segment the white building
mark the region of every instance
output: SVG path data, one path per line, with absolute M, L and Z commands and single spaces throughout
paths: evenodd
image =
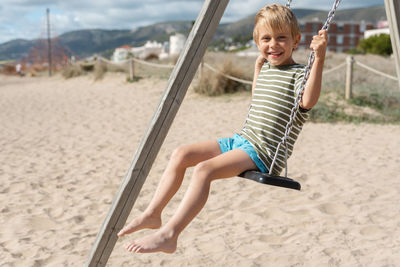
M 116 48 L 114 52 L 112 57 L 112 61 L 117 62 L 121 62 L 125 60 L 129 57 L 129 53 L 130 53 L 132 48 L 130 46 L 124 45 L 126 46 L 123 46 Z
M 162 44 L 155 41 L 147 41 L 143 47 L 144 47 L 144 50 L 140 56 L 138 57 L 144 59 L 152 55 L 159 57 L 163 50 L 163 46 Z
M 115 49 L 114 54 L 113 52 L 112 60 L 115 62 L 121 62 L 129 58 L 131 55 L 139 58 L 144 59 L 152 55 L 159 57 L 160 55 L 163 51 L 163 44 L 159 43 L 155 41 L 147 41 L 144 46 L 138 47 L 131 47 L 126 45 Z
M 150 55 L 154 55 L 158 57 L 161 54 L 162 50 L 162 44 L 155 41 L 147 41 L 144 46 L 138 47 L 133 47 L 131 51 L 134 56 L 139 58 L 144 59 L 150 56 Z
M 133 56 L 141 59 L 145 59 L 152 55 L 153 55 L 161 59 L 168 57 L 168 56 L 179 55 L 183 48 L 186 41 L 185 35 L 181 34 L 176 34 L 171 36 L 170 37 L 170 42 L 165 42 L 164 44 L 153 41 L 147 41 L 144 46 L 138 47 L 131 47 L 126 45 L 121 47 L 116 48 L 114 52 L 112 57 L 112 61 L 117 62 L 121 62 L 127 59 L 132 55 Z
M 174 35 L 171 35 L 170 38 L 170 43 L 169 52 L 170 56 L 179 55 L 183 49 L 186 41 L 186 36 L 182 34 L 178 33 Z
M 366 39 L 372 36 L 383 34 L 387 34 L 390 35 L 390 33 L 389 28 L 382 28 L 378 29 L 366 30 L 364 33 L 364 39 Z

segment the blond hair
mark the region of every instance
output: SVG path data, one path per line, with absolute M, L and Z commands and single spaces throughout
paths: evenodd
M 253 33 L 254 42 L 258 43 L 258 27 L 261 26 L 280 31 L 285 31 L 290 30 L 293 38 L 295 38 L 300 34 L 300 30 L 298 24 L 297 19 L 293 12 L 288 8 L 284 6 L 277 4 L 271 4 L 260 9 L 256 15 Z

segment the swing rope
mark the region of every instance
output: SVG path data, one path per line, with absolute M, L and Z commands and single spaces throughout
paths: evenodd
M 288 147 L 287 140 L 292 130 L 293 124 L 298 112 L 302 96 L 304 90 L 311 71 L 311 68 L 314 62 L 315 56 L 315 52 L 311 50 L 308 60 L 303 77 L 300 88 L 290 115 L 288 124 L 286 126 L 284 135 L 281 140 L 277 147 L 273 160 L 269 169 L 269 174 L 266 174 L 254 171 L 247 171 L 238 176 L 256 181 L 261 183 L 284 187 L 300 190 L 301 186 L 299 183 L 287 177 L 288 169 L 287 159 L 288 157 Z M 284 145 L 285 157 L 285 177 L 278 176 L 274 176 L 272 173 L 273 168 L 275 165 L 280 149 L 282 145 Z M 322 28 L 322 30 L 328 30 L 332 20 L 333 20 L 336 11 L 341 1 L 342 0 L 335 0 L 334 3 Z M 292 0 L 288 0 L 286 5 L 289 9 L 292 1 Z

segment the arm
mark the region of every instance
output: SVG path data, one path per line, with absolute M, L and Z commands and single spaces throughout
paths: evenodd
M 253 79 L 252 88 L 252 96 L 254 95 L 254 91 L 256 86 L 257 79 L 263 65 L 266 60 L 265 59 L 262 55 L 259 55 L 257 59 L 256 59 L 254 75 Z
M 300 105 L 303 109 L 311 109 L 317 102 L 319 98 L 321 89 L 322 79 L 322 75 L 325 57 L 327 44 L 327 39 L 328 39 L 326 30 L 320 30 L 318 35 L 314 36 L 310 46 L 310 48 L 314 50 L 315 54 L 315 59 L 313 65 L 311 69 L 310 74 L 305 87 Z

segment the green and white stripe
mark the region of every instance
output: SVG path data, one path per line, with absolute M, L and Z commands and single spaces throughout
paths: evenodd
M 304 75 L 304 65 L 272 66 L 268 63 L 265 63 L 262 68 L 258 77 L 249 113 L 244 126 L 240 134 L 248 140 L 252 144 L 261 160 L 268 169 L 270 167 L 278 145 L 285 133 L 286 126 L 289 121 L 290 115 L 300 88 L 301 82 Z M 288 157 L 292 154 L 294 144 L 304 124 L 308 117 L 308 113 L 299 111 L 294 121 L 292 130 L 288 139 Z M 284 147 L 283 145 L 279 152 L 277 160 L 272 173 L 275 175 L 279 175 L 285 164 Z

